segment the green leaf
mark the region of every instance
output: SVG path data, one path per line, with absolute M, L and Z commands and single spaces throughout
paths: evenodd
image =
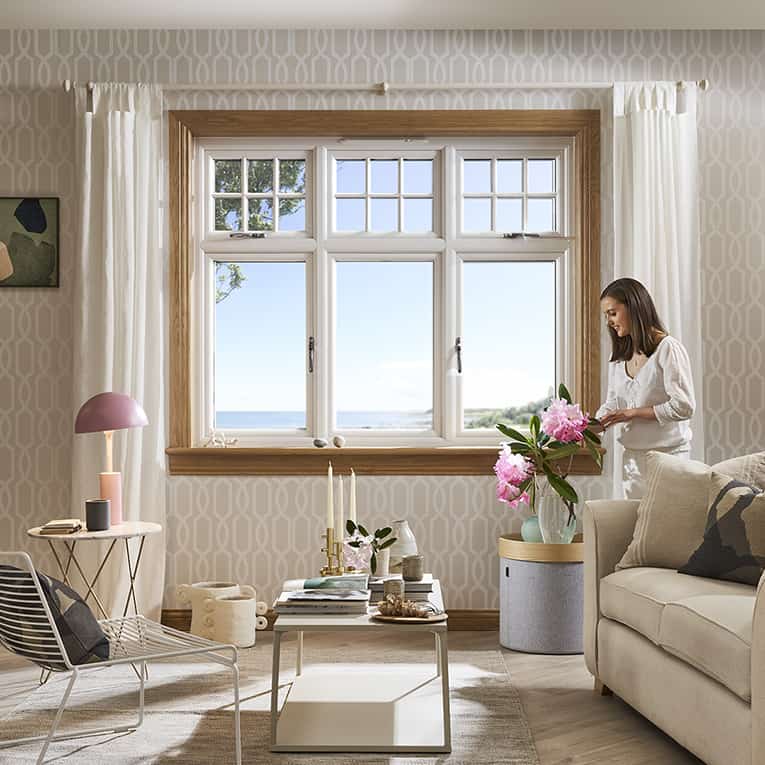
M 392 527 L 383 527 L 385 528 L 375 530 L 374 537 L 377 539 L 381 539 L 388 535 L 392 532 Z
M 564 479 L 556 475 L 545 465 L 545 473 L 552 488 L 565 500 L 575 503 L 579 502 L 578 496 L 574 488 Z
M 372 574 L 375 574 L 377 566 L 377 561 L 375 552 L 373 552 L 370 561 L 370 569 Z
M 598 466 L 598 467 L 602 467 L 602 455 L 599 450 L 594 444 L 589 441 L 585 441 L 585 445 Z
M 355 532 L 357 527 L 356 528 L 356 524 L 351 520 L 349 518 L 346 522 L 346 530 L 348 534 L 352 536 Z
M 579 443 L 573 443 L 571 444 L 567 444 L 555 449 L 551 449 L 544 454 L 547 460 L 555 461 L 570 456 L 579 452 L 581 447 Z
M 394 544 L 397 540 L 397 538 L 392 538 L 378 545 L 377 546 L 377 551 L 382 550 L 387 548 Z
M 597 445 L 601 445 L 601 440 L 599 436 L 589 430 L 585 430 L 583 433 L 585 440 Z
M 530 445 L 526 443 L 512 443 L 510 449 L 511 447 L 511 453 L 516 454 L 527 454 L 533 449 Z
M 533 438 L 535 443 L 538 442 L 539 435 L 541 422 L 539 417 L 535 414 L 530 418 L 529 427 L 531 435 Z
M 528 443 L 528 439 L 518 431 L 512 428 L 501 423 L 497 423 L 496 427 L 502 434 L 506 436 L 522 443 Z
M 518 487 L 521 492 L 527 491 L 533 480 L 533 476 L 529 478 L 525 479 Z
M 370 535 L 369 534 L 367 530 L 360 524 L 358 524 L 358 529 L 361 534 L 366 537 Z
M 361 540 L 357 540 L 355 541 L 351 541 L 347 543 L 349 547 L 350 546 L 355 548 L 359 548 L 362 544 Z
M 564 399 L 568 404 L 572 404 L 572 399 L 571 395 L 564 383 L 560 383 L 558 389 L 558 397 Z

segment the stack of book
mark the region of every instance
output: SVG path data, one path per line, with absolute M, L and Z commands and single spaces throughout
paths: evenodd
M 47 535 L 62 535 L 75 533 L 79 531 L 83 528 L 83 523 L 78 519 L 63 519 L 50 521 L 40 528 L 39 533 Z
M 405 599 L 416 602 L 428 601 L 433 590 L 433 578 L 432 574 L 426 573 L 420 581 L 404 581 L 404 595 Z M 392 574 L 386 576 L 370 577 L 369 583 L 369 587 L 371 594 L 371 602 L 376 603 L 384 598 L 384 581 L 391 579 L 402 579 L 401 574 Z
M 309 579 L 289 580 L 284 583 L 282 593 L 274 603 L 274 609 L 277 614 L 324 615 L 354 615 L 367 613 L 370 599 L 370 592 L 368 588 L 368 575 L 354 575 L 319 577 Z

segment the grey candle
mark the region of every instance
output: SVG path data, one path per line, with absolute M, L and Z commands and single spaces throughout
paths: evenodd
M 424 560 L 423 556 L 419 554 L 405 556 L 402 561 L 402 575 L 404 581 L 420 581 L 424 575 Z
M 110 529 L 110 499 L 89 499 L 85 501 L 86 509 L 86 526 L 88 531 L 104 531 Z

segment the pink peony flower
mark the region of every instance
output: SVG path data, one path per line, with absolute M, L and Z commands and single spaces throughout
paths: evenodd
M 508 445 L 503 445 L 494 468 L 497 479 L 496 493 L 497 499 L 515 509 L 522 503 L 528 504 L 529 496 L 525 491 L 521 491 L 519 487 L 526 479 L 533 475 L 533 463 L 521 455 L 513 453 Z
M 569 404 L 563 399 L 554 399 L 542 415 L 541 422 L 541 430 L 549 436 L 563 443 L 570 443 L 583 440 L 583 431 L 588 427 L 589 416 L 581 412 L 580 404 Z

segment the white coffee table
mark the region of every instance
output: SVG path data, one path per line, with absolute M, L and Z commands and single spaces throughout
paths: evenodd
M 447 622 L 400 624 L 374 621 L 367 614 L 350 616 L 280 615 L 274 625 L 274 634 L 271 703 L 271 752 L 378 752 L 447 753 L 451 751 L 447 633 Z M 362 631 L 399 634 L 404 641 L 411 632 L 432 632 L 435 638 L 435 671 L 424 665 L 408 665 L 397 670 L 395 665 L 386 664 L 384 654 L 374 666 L 367 665 L 315 668 L 303 675 L 303 632 L 339 632 L 351 634 Z M 280 712 L 278 706 L 281 637 L 288 632 L 298 632 L 296 674 Z M 439 581 L 435 580 L 431 600 L 442 609 L 443 603 Z

